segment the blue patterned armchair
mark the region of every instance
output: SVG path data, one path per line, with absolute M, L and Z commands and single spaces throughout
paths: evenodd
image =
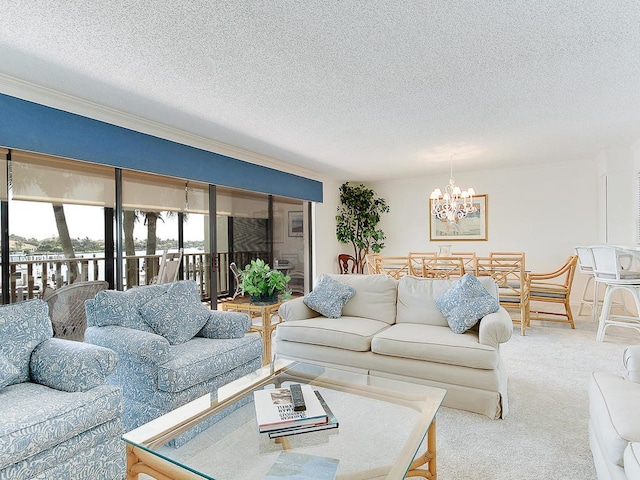
M 120 437 L 123 431 L 121 418 L 122 408 L 122 388 L 103 384 L 106 378 L 114 369 L 118 359 L 114 351 L 104 348 L 54 337 L 46 302 L 39 300 L 33 300 L 0 307 L 0 424 L 0 479 L 122 479 L 125 474 L 125 447 Z
M 218 388 L 261 367 L 262 341 L 256 334 L 246 334 L 251 324 L 247 314 L 211 310 L 202 304 L 196 283 L 192 279 L 165 284 L 142 286 L 123 291 L 105 290 L 98 293 L 94 299 L 85 301 L 88 328 L 85 333 L 85 341 L 113 349 L 119 355 L 119 362 L 113 374 L 107 379 L 107 383 L 123 386 L 124 394 L 123 420 L 126 431 L 131 430 L 207 393 L 216 394 Z M 197 428 L 185 433 L 173 443 L 178 447 L 218 419 L 213 418 Z

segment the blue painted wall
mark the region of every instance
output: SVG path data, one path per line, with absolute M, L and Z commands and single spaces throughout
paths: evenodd
M 0 93 L 0 146 L 87 161 L 128 169 L 132 169 L 253 191 L 317 202 L 322 202 L 322 183 L 314 180 L 258 165 L 146 134 L 6 95 Z

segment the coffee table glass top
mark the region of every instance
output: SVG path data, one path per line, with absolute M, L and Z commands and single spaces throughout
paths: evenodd
M 267 477 L 275 462 L 286 461 L 288 453 L 302 454 L 304 459 L 324 460 L 337 467 L 336 478 L 403 478 L 421 447 L 445 395 L 445 390 L 353 372 L 282 360 L 278 361 L 219 389 L 217 399 L 206 395 L 124 435 L 127 445 L 147 465 L 156 462 L 172 468 L 184 469 L 185 476 L 176 475 L 171 478 L 195 478 L 187 476 L 195 473 L 206 479 L 220 480 L 261 479 Z M 291 382 L 311 385 L 320 392 L 339 422 L 338 428 L 271 439 L 268 434 L 258 432 L 253 401 L 253 390 L 286 386 Z M 165 445 L 168 441 L 220 411 L 226 413 L 225 417 L 179 448 Z

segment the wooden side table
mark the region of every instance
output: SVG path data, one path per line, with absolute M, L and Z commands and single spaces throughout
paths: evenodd
M 238 299 L 228 302 L 222 303 L 222 310 L 240 312 L 248 314 L 251 320 L 251 326 L 248 332 L 257 332 L 261 335 L 264 346 L 263 365 L 269 365 L 272 361 L 272 335 L 278 325 L 282 320 L 278 313 L 278 308 L 285 302 L 281 301 L 276 303 L 267 305 L 259 305 L 250 303 L 248 299 Z M 254 319 L 259 319 L 258 323 L 253 322 Z

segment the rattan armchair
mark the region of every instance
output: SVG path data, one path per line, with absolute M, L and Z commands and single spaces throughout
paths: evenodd
M 66 286 L 56 289 L 46 289 L 43 299 L 48 303 L 49 316 L 52 324 L 55 337 L 84 342 L 84 334 L 87 327 L 85 308 L 85 300 L 93 299 L 98 292 L 109 288 L 107 281 L 86 281 L 84 282 L 76 282 Z
M 559 268 L 553 272 L 543 273 L 529 273 L 528 277 L 529 285 L 529 301 L 538 304 L 541 302 L 558 304 L 562 305 L 564 309 L 564 313 L 555 311 L 543 310 L 530 308 L 530 314 L 536 315 L 530 319 L 539 320 L 561 322 L 568 322 L 573 330 L 575 326 L 569 301 L 574 276 L 578 260 L 578 255 L 570 255 L 566 262 Z M 545 315 L 544 319 L 539 315 Z

